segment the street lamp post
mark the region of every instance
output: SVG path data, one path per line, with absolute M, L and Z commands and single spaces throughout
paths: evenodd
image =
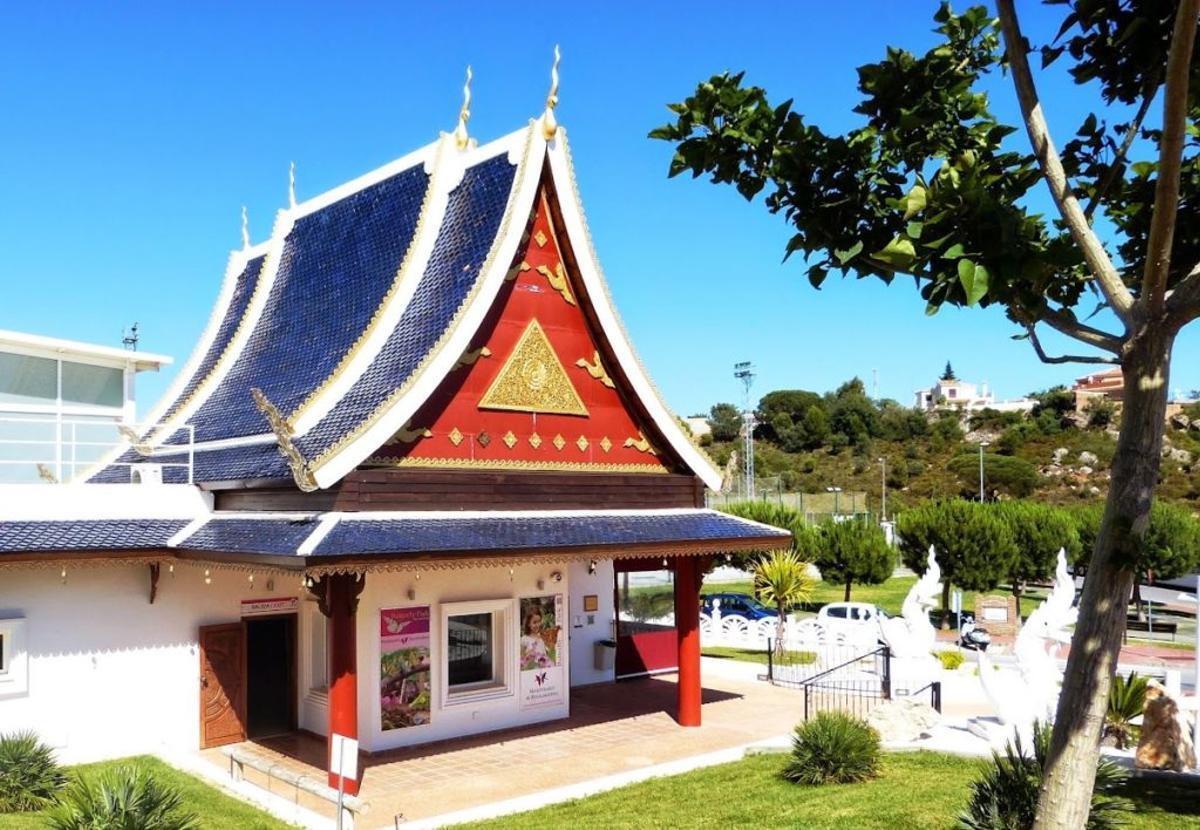
M 984 449 L 989 446 L 989 442 L 980 442 L 979 449 L 979 498 L 981 505 L 985 500 L 984 458 Z
M 881 515 L 880 519 L 881 523 L 885 523 L 887 518 L 886 509 L 886 499 L 887 495 L 886 480 L 886 458 L 881 457 L 878 459 L 882 466 L 881 473 Z
M 842 491 L 842 488 L 838 487 L 826 487 L 826 491 L 834 494 L 834 508 L 833 512 L 835 522 L 839 512 L 839 495 Z

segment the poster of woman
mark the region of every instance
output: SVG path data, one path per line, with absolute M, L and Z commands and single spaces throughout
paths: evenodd
M 430 606 L 413 607 L 381 610 L 380 621 L 381 684 L 380 689 L 382 731 L 388 731 L 430 723 L 431 684 L 430 671 Z
M 562 625 L 563 609 L 563 595 L 557 595 L 521 598 L 519 604 L 521 627 L 519 662 L 520 670 L 521 704 L 523 708 L 561 703 L 563 699 Z

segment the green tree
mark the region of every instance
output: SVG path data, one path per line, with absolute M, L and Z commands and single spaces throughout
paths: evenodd
M 913 276 L 929 314 L 943 306 L 1002 305 L 1042 361 L 1115 364 L 1124 368 L 1124 409 L 1103 526 L 1092 559 L 1055 724 L 1038 815 L 1038 830 L 1084 825 L 1098 757 L 1099 732 L 1125 624 L 1120 598 L 1127 595 L 1135 574 L 1126 564 L 1147 526 L 1158 475 L 1173 344 L 1180 330 L 1200 316 L 1200 223 L 1176 221 L 1182 205 L 1190 212 L 1200 198 L 1200 75 L 1193 60 L 1200 0 L 1062 0 L 1062 27 L 1041 52 L 1043 66 L 1069 54 L 1071 76 L 1084 94 L 1095 93 L 1103 107 L 1088 115 L 1061 151 L 1051 137 L 1013 0 L 997 0 L 998 20 L 981 6 L 956 15 L 946 4 L 936 14 L 938 42 L 922 55 L 891 46 L 882 61 L 859 67 L 860 124 L 844 134 L 828 133 L 792 110 L 792 100 L 772 104 L 763 88 L 743 85 L 743 74 L 714 75 L 685 100 L 669 106 L 676 118 L 650 135 L 676 144 L 670 174 L 708 175 L 751 199 L 768 188 L 766 208 L 785 217 L 795 231 L 785 251 L 806 257 L 808 280 L 818 288 L 832 271 L 893 282 L 897 276 Z M 982 85 L 1001 69 L 1011 81 L 1031 155 L 1005 140 L 1018 130 L 996 118 Z M 1038 326 L 1048 326 L 1084 345 L 1086 354 L 1050 356 L 1041 345 Z M 1053 221 L 1030 204 L 1037 185 L 1045 184 L 1058 215 Z M 1097 318 L 1081 301 L 1096 296 L 1105 314 Z
M 845 588 L 845 600 L 850 601 L 852 584 L 881 584 L 893 574 L 896 562 L 896 553 L 888 543 L 882 529 L 872 522 L 852 521 L 826 521 L 819 526 L 819 541 L 813 562 L 821 572 L 822 580 L 832 584 L 843 584 Z
M 831 428 L 829 416 L 821 404 L 814 404 L 808 408 L 798 429 L 801 435 L 801 445 L 803 449 L 811 450 L 819 448 L 825 445 L 831 434 Z
M 741 413 L 736 405 L 729 403 L 718 403 L 711 408 L 708 421 L 714 441 L 730 441 L 735 440 L 740 436 L 742 421 Z
M 791 549 L 802 560 L 811 561 L 816 557 L 820 544 L 819 534 L 816 528 L 805 520 L 804 514 L 790 506 L 764 500 L 751 500 L 726 504 L 719 509 L 726 513 L 789 531 L 792 535 Z M 761 557 L 759 553 L 730 554 L 729 563 L 742 569 L 752 571 Z
M 1011 532 L 1001 517 L 986 505 L 962 500 L 932 501 L 900 513 L 897 518 L 901 557 L 906 566 L 919 573 L 923 573 L 929 546 L 934 546 L 943 577 L 942 628 L 949 628 L 949 599 L 952 584 L 967 590 L 984 591 L 994 589 L 1011 571 L 1016 552 Z
M 1019 611 L 1022 592 L 1028 582 L 1043 582 L 1053 578 L 1059 550 L 1064 550 L 1069 563 L 1075 561 L 1082 550 L 1078 525 L 1073 516 L 1062 508 L 1031 501 L 1009 501 L 990 506 L 1006 521 L 1012 535 L 1016 553 L 1012 560 L 1007 577 Z
M 1040 480 L 1037 469 L 1025 459 L 1014 456 L 985 453 L 983 457 L 985 498 L 989 498 L 994 491 L 1018 498 L 1024 498 L 1033 494 Z M 977 498 L 979 491 L 979 456 L 977 452 L 964 452 L 952 458 L 946 467 L 961 481 L 964 495 Z
M 808 573 L 808 564 L 798 556 L 794 550 L 771 552 L 759 560 L 754 571 L 754 582 L 755 592 L 764 603 L 775 606 L 778 614 L 776 640 L 774 648 L 777 657 L 782 658 L 784 651 L 784 637 L 787 612 L 792 608 L 810 600 L 816 582 Z
M 831 432 L 845 436 L 851 446 L 860 446 L 866 444 L 879 433 L 878 422 L 878 411 L 873 401 L 867 396 L 862 381 L 856 377 L 843 384 L 827 398 Z
M 940 378 L 941 381 L 956 381 L 957 379 L 950 361 L 948 360 L 945 366 L 945 368 Z

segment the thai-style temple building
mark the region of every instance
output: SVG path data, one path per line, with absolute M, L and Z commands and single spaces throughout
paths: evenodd
M 664 669 L 678 670 L 678 723 L 700 723 L 699 582 L 713 556 L 787 546 L 785 532 L 705 509 L 705 487 L 719 488 L 721 476 L 662 401 L 621 325 L 589 236 L 566 139 L 551 107 L 525 128 L 481 146 L 459 130 L 344 185 L 280 211 L 270 240 L 234 251 L 207 329 L 166 397 L 116 450 L 70 484 L 5 485 L 0 500 L 0 732 L 31 727 L 70 760 L 208 747 L 293 730 L 355 737 L 369 753 L 567 716 L 573 687 Z M 672 572 L 675 628 L 643 631 L 619 624 L 621 575 L 650 569 Z

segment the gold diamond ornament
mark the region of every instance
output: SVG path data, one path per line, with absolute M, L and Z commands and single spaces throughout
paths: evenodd
M 584 436 L 580 435 L 576 442 L 576 444 L 581 451 L 586 451 L 589 445 L 588 439 Z
M 567 442 L 561 434 L 557 434 L 554 438 L 552 442 L 557 450 L 561 451 Z
M 606 453 L 610 451 L 613 445 L 609 438 L 605 435 L 600 442 L 601 449 Z
M 540 436 L 535 432 L 528 439 L 530 444 L 535 450 L 539 448 L 542 444 L 542 440 Z
M 457 447 L 461 444 L 464 439 L 464 436 L 456 426 L 449 434 L 448 437 L 452 444 Z
M 517 442 L 517 438 L 510 429 L 503 437 L 503 441 L 509 449 L 513 448 Z

